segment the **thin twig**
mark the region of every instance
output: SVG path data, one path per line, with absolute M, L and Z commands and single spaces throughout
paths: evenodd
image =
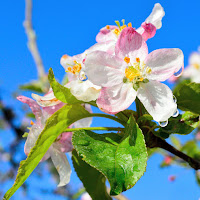
M 25 5 L 25 19 L 24 23 L 23 23 L 28 40 L 28 41 L 27 45 L 31 53 L 36 65 L 39 79 L 43 79 L 45 76 L 45 72 L 42 60 L 40 55 L 38 49 L 36 41 L 36 35 L 34 29 L 33 31 L 32 22 L 32 0 L 25 0 L 26 4 Z
M 200 169 L 200 162 L 194 159 L 180 151 L 175 148 L 171 145 L 166 142 L 166 141 L 159 138 L 157 141 L 157 146 L 161 148 L 166 150 L 182 159 L 188 163 L 192 168 L 196 170 Z
M 151 148 L 155 148 L 158 147 L 162 149 L 166 150 L 171 153 L 187 162 L 193 169 L 198 170 L 200 169 L 200 162 L 196 160 L 182 152 L 177 149 L 171 145 L 169 144 L 164 140 L 152 134 L 151 136 L 151 140 L 147 141 L 147 146 Z

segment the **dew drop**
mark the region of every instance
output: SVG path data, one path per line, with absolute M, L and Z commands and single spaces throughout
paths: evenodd
M 163 121 L 159 122 L 159 124 L 162 128 L 163 127 L 167 126 L 168 122 L 168 119 L 167 121 Z
M 172 116 L 175 117 L 177 117 L 179 114 L 178 108 Z
M 182 66 L 180 70 L 174 73 L 174 76 L 177 77 L 181 76 L 183 72 L 184 68 L 184 66 Z
M 88 80 L 88 77 L 84 74 L 86 73 L 82 71 L 81 73 L 80 71 L 79 78 L 80 81 L 84 81 Z
M 177 103 L 177 99 L 173 94 L 173 99 L 174 103 Z

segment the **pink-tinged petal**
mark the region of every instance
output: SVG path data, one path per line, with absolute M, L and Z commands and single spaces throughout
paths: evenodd
M 163 81 L 167 80 L 169 78 L 175 73 L 179 71 L 184 65 L 184 58 L 183 53 L 180 49 L 176 48 L 172 49 L 159 49 L 152 52 L 148 55 L 145 61 L 145 64 L 149 67 L 150 67 L 152 71 L 151 74 L 148 75 L 148 79 L 152 80 Z
M 141 25 L 144 30 L 142 34 L 142 36 L 144 39 L 146 41 L 151 38 L 155 36 L 156 30 L 156 28 L 153 24 L 144 22 L 142 25 Z
M 96 41 L 99 43 L 104 42 L 111 40 L 115 40 L 116 42 L 117 38 L 116 36 L 113 32 L 113 30 L 119 27 L 111 25 L 109 25 L 107 26 L 102 28 L 99 33 L 98 33 L 96 37 Z
M 43 107 L 43 110 L 49 114 L 52 115 L 53 114 L 58 110 L 66 104 L 62 102 L 61 102 L 59 104 L 52 106 Z
M 59 139 L 58 142 L 60 145 L 60 149 L 63 153 L 72 151 L 73 147 L 72 142 L 72 134 L 74 133 L 70 132 L 65 132 L 61 134 L 58 138 Z M 69 127 L 70 128 L 73 126 Z
M 147 19 L 145 21 L 146 23 L 150 23 L 154 25 L 157 28 L 155 29 L 160 29 L 162 26 L 162 18 L 164 17 L 165 13 L 163 7 L 158 3 L 157 2 L 154 6 L 154 7 L 151 13 Z
M 32 93 L 32 98 L 36 100 L 39 105 L 43 107 L 52 106 L 54 106 L 60 103 L 62 101 L 60 101 L 55 97 L 52 89 L 50 89 L 48 93 L 43 96 L 40 96 L 36 94 Z
M 94 85 L 106 87 L 110 87 L 114 85 L 116 85 L 122 82 L 123 82 L 124 73 L 125 69 L 124 61 L 113 55 L 111 55 L 105 52 L 100 51 L 96 51 L 87 55 L 85 62 L 85 71 L 88 78 Z
M 140 89 L 139 87 L 137 96 L 143 104 L 146 109 L 156 122 L 166 121 L 176 112 L 177 108 L 177 106 L 173 99 L 173 94 L 169 87 L 167 85 L 160 83 L 156 81 L 150 81 L 152 82 L 144 83 L 140 84 Z
M 61 153 L 59 144 L 55 143 L 50 147 L 50 155 L 53 163 L 55 167 L 58 172 L 60 178 L 60 182 L 58 186 L 58 187 L 63 186 L 69 183 L 71 174 L 71 168 L 68 161 L 66 156 L 65 153 L 62 152 Z
M 88 80 L 84 81 L 76 80 L 74 81 L 72 81 L 68 84 L 67 85 L 68 88 L 70 88 L 71 93 L 79 100 L 86 102 L 95 101 L 97 98 L 99 94 L 101 87 L 97 86 L 96 86 Z
M 33 113 L 34 114 L 37 121 L 39 124 L 41 121 L 42 112 L 40 108 L 40 107 L 34 100 L 24 96 L 18 96 L 17 99 L 22 102 L 28 104 Z
M 174 83 L 178 80 L 178 77 L 173 75 L 168 79 L 169 82 Z
M 109 41 L 98 43 L 95 44 L 85 51 L 86 54 L 93 53 L 91 52 L 98 51 L 103 51 L 108 53 L 114 55 L 115 51 L 115 47 L 116 41 L 112 40 Z
M 37 125 L 39 124 L 34 124 L 30 129 L 29 134 L 28 132 L 28 136 L 25 143 L 24 150 L 25 153 L 28 157 L 28 155 L 30 152 L 30 151 L 34 146 L 42 130 L 41 126 Z
M 65 54 L 65 55 L 62 56 L 60 60 L 60 64 L 62 65 L 65 70 L 67 70 L 67 68 L 73 66 L 74 64 L 74 58 Z
M 126 27 L 128 28 L 124 28 L 121 33 L 118 40 L 117 41 L 115 49 L 115 54 L 119 57 L 123 59 L 126 57 L 129 57 L 133 63 L 134 61 L 135 63 L 135 58 L 139 58 L 143 61 L 146 57 L 148 54 L 148 49 L 147 45 L 145 41 L 141 35 L 135 31 L 135 29 L 131 27 Z
M 132 103 L 135 100 L 137 92 L 134 90 L 131 83 L 129 84 L 125 84 L 123 83 L 112 87 L 106 88 L 102 88 L 98 99 L 97 100 L 97 104 L 100 109 L 105 112 L 110 114 L 114 114 L 124 110 L 128 108 Z

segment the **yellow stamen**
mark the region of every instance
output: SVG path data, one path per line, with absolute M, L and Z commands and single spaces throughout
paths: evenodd
M 110 27 L 109 24 L 108 26 L 107 24 L 106 29 L 108 29 L 109 31 Z
M 139 82 L 140 81 L 143 81 L 144 79 L 145 78 L 140 78 Z
M 151 68 L 147 67 L 146 69 L 146 73 L 150 74 L 152 72 Z
M 122 30 L 128 26 L 124 25 L 122 27 L 121 25 L 121 30 Z
M 30 124 L 33 125 L 34 125 L 34 122 L 31 120 Z
M 74 74 L 79 73 L 81 71 L 82 67 L 80 63 L 77 63 L 77 61 L 74 61 L 75 65 L 72 67 L 74 68 L 70 67 L 67 68 L 67 72 L 70 72 Z
M 62 56 L 61 59 L 67 59 L 68 58 L 68 54 L 67 56 L 66 54 Z
M 118 36 L 120 32 L 119 29 L 115 28 L 117 29 L 114 29 L 114 34 L 116 34 Z
M 132 27 L 132 23 L 130 21 L 128 24 L 128 27 Z
M 194 63 L 193 65 L 195 69 L 200 69 L 200 64 Z
M 130 58 L 126 57 L 125 56 L 124 61 L 128 64 L 130 62 Z
M 130 80 L 130 81 L 134 81 L 132 80 L 135 79 L 137 77 L 141 76 L 141 75 L 140 71 L 132 67 L 129 67 L 125 69 L 125 74 L 126 78 Z
M 140 58 L 136 58 L 136 62 L 140 62 Z
M 73 68 L 69 67 L 68 66 L 67 71 L 71 72 L 73 70 L 71 69 Z

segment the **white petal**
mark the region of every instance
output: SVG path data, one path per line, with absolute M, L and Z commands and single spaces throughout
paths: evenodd
M 60 183 L 59 183 L 58 187 L 63 186 L 69 183 L 70 179 L 71 172 L 71 168 L 68 161 L 66 156 L 65 153 L 61 152 L 60 148 L 58 144 L 54 143 L 50 148 L 50 155 L 53 163 L 59 174 L 60 179 Z
M 184 65 L 184 62 L 183 53 L 180 49 L 176 48 L 172 48 L 174 49 L 159 49 L 152 52 L 148 55 L 145 61 L 145 64 L 149 67 L 150 67 L 152 71 L 151 74 L 148 75 L 148 79 L 152 80 L 163 81 L 164 81 L 171 77 L 174 73 L 179 71 Z
M 98 96 L 100 91 L 100 87 L 93 84 L 88 80 L 86 81 L 74 80 L 76 81 L 72 81 L 66 86 L 69 88 L 70 88 L 71 93 L 79 100 L 86 102 L 92 101 L 97 99 Z
M 26 155 L 28 155 L 30 151 L 34 146 L 42 130 L 42 129 L 39 125 L 35 124 L 31 127 L 31 128 L 28 134 L 28 136 L 25 143 L 24 150 Z
M 85 51 L 86 54 L 93 53 L 91 52 L 97 51 L 97 50 L 106 52 L 110 54 L 114 54 L 115 50 L 115 47 L 116 41 L 110 40 L 112 41 L 109 41 L 98 43 L 95 44 Z
M 173 100 L 173 96 L 172 92 L 168 86 L 164 84 L 155 81 L 151 81 L 151 82 L 141 84 L 139 90 L 138 88 L 138 92 L 137 96 L 143 104 L 146 109 L 153 118 L 155 121 L 159 122 L 168 120 L 175 112 L 177 108 L 177 106 L 175 102 Z
M 132 104 L 136 97 L 136 92 L 133 88 L 132 83 L 129 84 L 123 83 L 120 84 L 112 87 L 104 88 L 102 88 L 102 89 L 99 96 L 97 100 L 97 104 L 99 108 L 103 111 L 107 113 L 114 114 L 118 112 L 122 111 L 126 109 Z
M 102 51 L 96 51 L 87 55 L 85 63 L 86 74 L 91 82 L 96 85 L 104 87 L 110 87 L 114 85 L 116 85 L 122 82 L 123 80 L 124 75 L 125 71 L 124 61 L 115 56 L 114 56 Z
M 154 7 L 151 13 L 147 19 L 144 21 L 147 23 L 151 23 L 158 29 L 160 29 L 162 25 L 162 21 L 161 21 L 165 14 L 163 7 L 158 3 L 157 2 L 154 6 Z
M 32 98 L 36 100 L 39 105 L 43 107 L 49 106 L 53 106 L 59 104 L 60 102 L 54 95 L 53 90 L 50 88 L 49 92 L 43 96 L 42 96 L 32 93 Z
M 28 136 L 25 143 L 24 150 L 25 153 L 28 157 L 28 155 L 33 147 L 34 147 L 37 140 L 39 136 L 43 129 L 43 128 L 38 125 L 39 124 L 34 124 L 31 128 L 28 134 Z M 50 157 L 49 150 L 48 150 L 43 157 L 41 161 L 45 161 L 46 160 Z

